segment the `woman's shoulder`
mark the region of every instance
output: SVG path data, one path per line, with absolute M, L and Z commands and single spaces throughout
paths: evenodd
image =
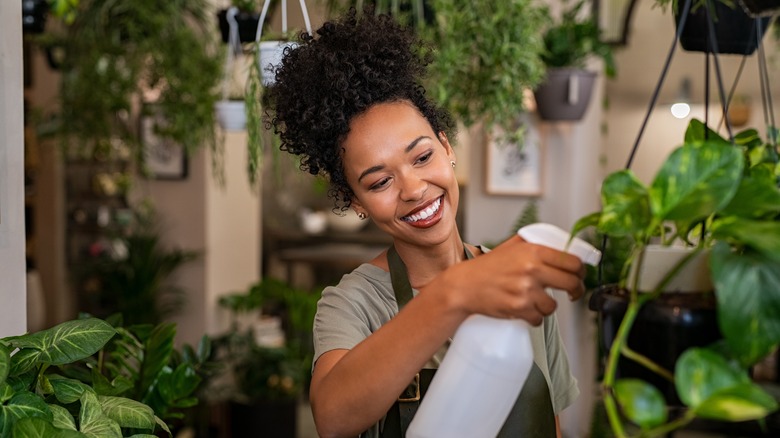
M 363 263 L 349 273 L 345 274 L 337 284 L 326 287 L 323 291 L 323 298 L 332 297 L 339 297 L 348 299 L 353 302 L 368 301 L 372 301 L 378 299 L 385 301 L 387 297 L 393 297 L 392 283 L 390 273 L 370 263 Z

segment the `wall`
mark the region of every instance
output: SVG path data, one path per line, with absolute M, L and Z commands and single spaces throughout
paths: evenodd
M 0 150 L 0 279 L 0 337 L 21 334 L 26 330 L 25 236 L 23 200 L 24 193 L 23 176 L 23 98 L 21 2 L 0 2 L 0 75 Z

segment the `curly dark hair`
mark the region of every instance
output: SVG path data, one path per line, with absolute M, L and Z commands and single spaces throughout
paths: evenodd
M 300 45 L 286 53 L 276 73 L 276 84 L 267 91 L 273 112 L 268 114 L 275 131 L 281 137 L 281 150 L 301 156 L 301 169 L 315 175 L 328 176 L 330 183 L 329 196 L 334 199 L 336 209 L 345 210 L 350 206 L 353 193 L 346 180 L 341 160 L 341 144 L 348 134 L 351 120 L 376 104 L 397 101 L 410 101 L 430 123 L 434 132 L 444 132 L 450 139 L 455 137 L 455 125 L 449 113 L 427 98 L 422 82 L 433 58 L 431 49 L 407 28 L 403 28 L 388 15 L 376 15 L 368 10 L 359 16 L 353 7 L 342 19 L 327 22 L 312 36 L 302 33 Z

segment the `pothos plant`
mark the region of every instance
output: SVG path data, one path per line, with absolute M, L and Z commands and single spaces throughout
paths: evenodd
M 780 192 L 778 185 L 780 170 L 776 141 L 765 143 L 753 128 L 734 135 L 733 142 L 726 140 L 697 120 L 693 120 L 686 131 L 684 144 L 672 152 L 648 187 L 629 170 L 617 171 L 606 178 L 601 189 L 602 210 L 579 219 L 573 228 L 572 235 L 590 226 L 609 237 L 631 237 L 634 243 L 621 275 L 621 285 L 629 290 L 627 310 L 609 352 L 603 379 L 604 402 L 610 424 L 617 437 L 628 436 L 620 414 L 640 427 L 642 436 L 660 436 L 685 425 L 697 417 L 725 421 L 743 421 L 763 418 L 778 409 L 777 401 L 750 379 L 748 369 L 774 351 L 780 342 Z M 724 341 L 712 347 L 688 349 L 677 359 L 674 370 L 664 370 L 650 359 L 630 350 L 626 343 L 638 312 L 643 305 L 659 297 L 665 284 L 695 255 L 706 250 L 710 251 L 710 267 L 717 303 L 717 319 Z M 638 293 L 636 280 L 626 285 L 631 265 L 641 263 L 645 247 L 654 239 L 660 239 L 664 246 L 681 239 L 692 248 L 690 255 L 668 273 L 655 290 L 649 293 Z M 616 373 L 619 356 L 627 356 L 672 381 L 685 408 L 681 416 L 670 420 L 663 396 L 655 387 L 639 379 L 616 379 Z M 777 139 L 775 128 L 770 128 L 769 138 Z
M 174 349 L 175 325 L 169 324 L 129 328 L 115 327 L 100 319 L 88 318 L 69 321 L 43 331 L 0 339 L 0 437 L 28 438 L 33 437 L 77 438 L 82 437 L 154 437 L 156 430 L 172 436 L 166 421 L 182 417 L 176 410 L 194 405 L 198 401 L 191 395 L 200 383 L 199 368 L 210 354 L 208 338 L 203 339 L 196 354 L 190 346 L 180 356 Z

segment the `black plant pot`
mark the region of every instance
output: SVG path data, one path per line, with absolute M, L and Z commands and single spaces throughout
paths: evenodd
M 673 373 L 675 362 L 687 348 L 708 346 L 722 338 L 717 322 L 715 297 L 713 293 L 670 293 L 661 295 L 657 300 L 646 303 L 640 310 L 628 338 L 628 346 L 637 352 L 649 358 Z M 605 286 L 593 293 L 590 302 L 590 309 L 598 312 L 600 346 L 605 352 L 610 348 L 627 309 L 628 299 L 627 291 L 614 286 Z M 654 385 L 664 394 L 668 404 L 679 407 L 681 403 L 672 384 L 658 375 L 629 359 L 621 358 L 618 363 L 618 378 L 638 378 Z
M 297 402 L 294 398 L 290 400 L 261 400 L 255 401 L 251 404 L 230 403 L 230 436 L 235 438 L 242 437 L 289 438 L 297 436 Z
M 256 37 L 257 28 L 259 21 L 259 14 L 239 11 L 236 16 L 239 32 L 239 38 L 242 43 L 251 42 L 255 41 Z M 229 24 L 227 20 L 227 9 L 223 9 L 218 12 L 217 15 L 222 41 L 227 43 L 229 39 Z
M 548 70 L 546 80 L 534 90 L 534 94 L 537 106 L 537 110 L 542 120 L 549 121 L 577 121 L 583 117 L 590 101 L 597 73 L 585 70 L 568 68 L 554 68 Z
M 719 1 L 714 1 L 714 14 L 709 14 L 714 20 L 715 36 L 718 50 L 713 50 L 709 41 L 708 12 L 702 7 L 690 11 L 680 37 L 680 42 L 683 49 L 690 51 L 728 54 L 749 55 L 755 51 L 769 24 L 772 17 L 752 18 L 737 4 L 733 9 Z M 683 2 L 679 1 L 675 13 L 676 26 L 679 26 Z M 760 23 L 760 35 L 756 30 Z

